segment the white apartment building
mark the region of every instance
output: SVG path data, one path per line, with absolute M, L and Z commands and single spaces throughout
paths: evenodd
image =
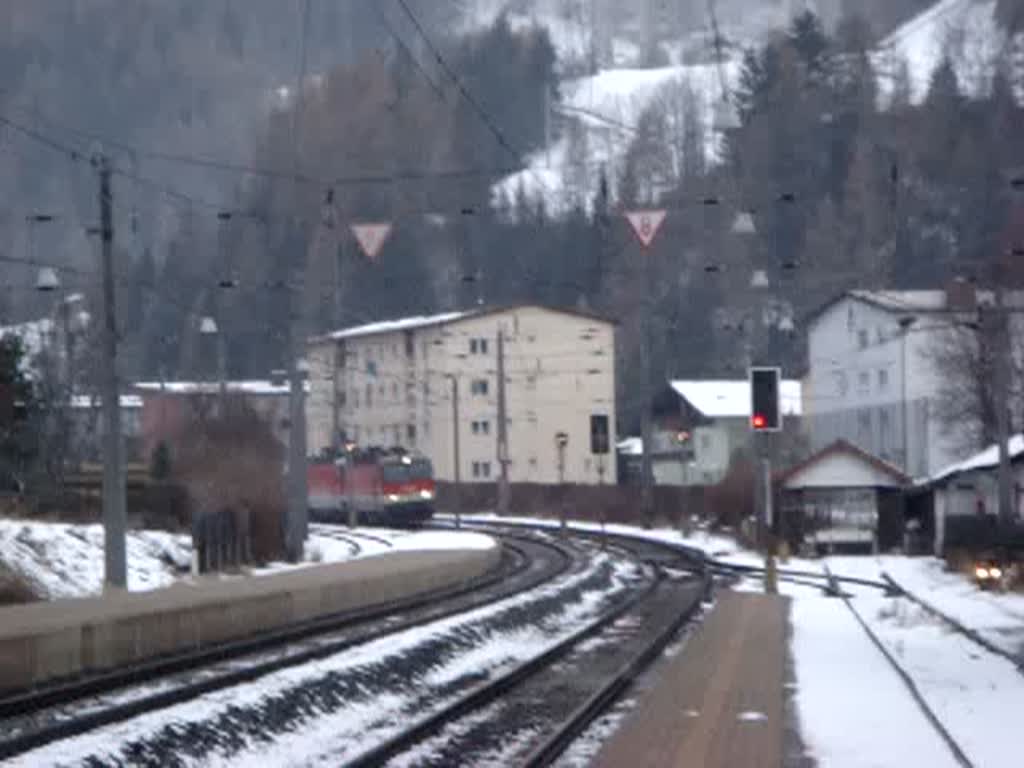
M 345 439 L 362 445 L 401 446 L 432 458 L 438 480 L 454 480 L 456 433 L 461 482 L 494 482 L 500 474 L 498 451 L 498 334 L 504 339 L 509 477 L 512 483 L 615 483 L 615 388 L 614 325 L 590 313 L 532 305 L 521 305 L 504 308 L 485 308 L 385 321 L 344 329 L 309 340 L 310 395 L 307 400 L 308 446 L 312 455 Z M 610 453 L 601 459 L 591 453 L 590 431 L 592 415 L 608 416 Z M 568 435 L 561 474 L 557 434 Z
M 957 448 L 956 425 L 945 424 L 934 403 L 942 381 L 933 361 L 934 350 L 959 322 L 976 320 L 978 304 L 992 304 L 992 295 L 956 281 L 950 290 L 882 291 L 849 290 L 820 309 L 808 326 L 808 371 L 804 389 L 804 408 L 813 450 L 818 450 L 842 438 L 918 477 L 929 476 L 964 457 Z

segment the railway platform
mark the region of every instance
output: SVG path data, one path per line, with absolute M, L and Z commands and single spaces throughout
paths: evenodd
M 655 669 L 656 680 L 598 755 L 593 765 L 609 768 L 626 765 L 636 768 L 779 768 L 783 763 L 785 724 L 784 680 L 786 646 L 784 598 L 723 591 L 711 612 L 687 642 L 680 654 Z

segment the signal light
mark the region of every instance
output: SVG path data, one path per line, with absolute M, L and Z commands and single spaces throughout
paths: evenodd
M 750 396 L 751 429 L 755 431 L 780 431 L 782 427 L 780 400 L 781 369 L 777 367 L 752 367 L 749 372 Z

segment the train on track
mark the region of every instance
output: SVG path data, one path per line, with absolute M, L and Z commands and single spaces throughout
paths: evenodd
M 428 458 L 399 449 L 349 448 L 343 451 L 327 451 L 310 461 L 307 470 L 310 517 L 317 522 L 342 523 L 354 522 L 359 525 L 398 526 L 422 525 L 433 516 L 436 490 L 432 464 Z

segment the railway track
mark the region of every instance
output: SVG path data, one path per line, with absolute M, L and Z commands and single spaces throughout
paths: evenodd
M 901 681 L 917 707 L 936 733 L 945 744 L 955 761 L 964 768 L 974 768 L 974 764 L 924 697 L 911 675 L 889 649 L 856 608 L 850 596 L 840 591 L 837 585 L 836 592 L 863 631 Z M 838 579 L 826 567 L 826 573 L 834 582 Z
M 413 598 L 374 606 L 365 610 L 325 617 L 283 630 L 189 654 L 164 658 L 128 669 L 5 696 L 0 704 L 0 760 L 52 743 L 152 712 L 251 681 L 276 671 L 322 659 L 390 635 L 445 619 L 534 589 L 560 577 L 578 563 L 578 557 L 568 548 L 520 535 L 501 536 L 505 553 L 500 570 L 463 587 L 421 594 Z
M 988 640 L 977 631 L 969 627 L 950 615 L 940 610 L 929 601 L 908 590 L 896 581 L 890 574 L 883 572 L 882 577 L 894 592 L 906 598 L 946 625 L 955 632 L 963 636 L 988 652 L 1001 657 L 1011 662 L 1020 674 L 1024 676 L 1024 658 L 1009 652 Z
M 356 767 L 378 766 L 393 761 L 445 765 L 473 765 L 489 761 L 527 766 L 551 765 L 595 719 L 605 712 L 693 618 L 709 592 L 710 578 L 700 553 L 638 538 L 611 536 L 601 543 L 647 565 L 651 580 L 641 590 L 538 655 L 477 686 L 345 764 Z M 572 531 L 595 547 L 595 537 Z M 491 534 L 502 526 L 474 526 Z

